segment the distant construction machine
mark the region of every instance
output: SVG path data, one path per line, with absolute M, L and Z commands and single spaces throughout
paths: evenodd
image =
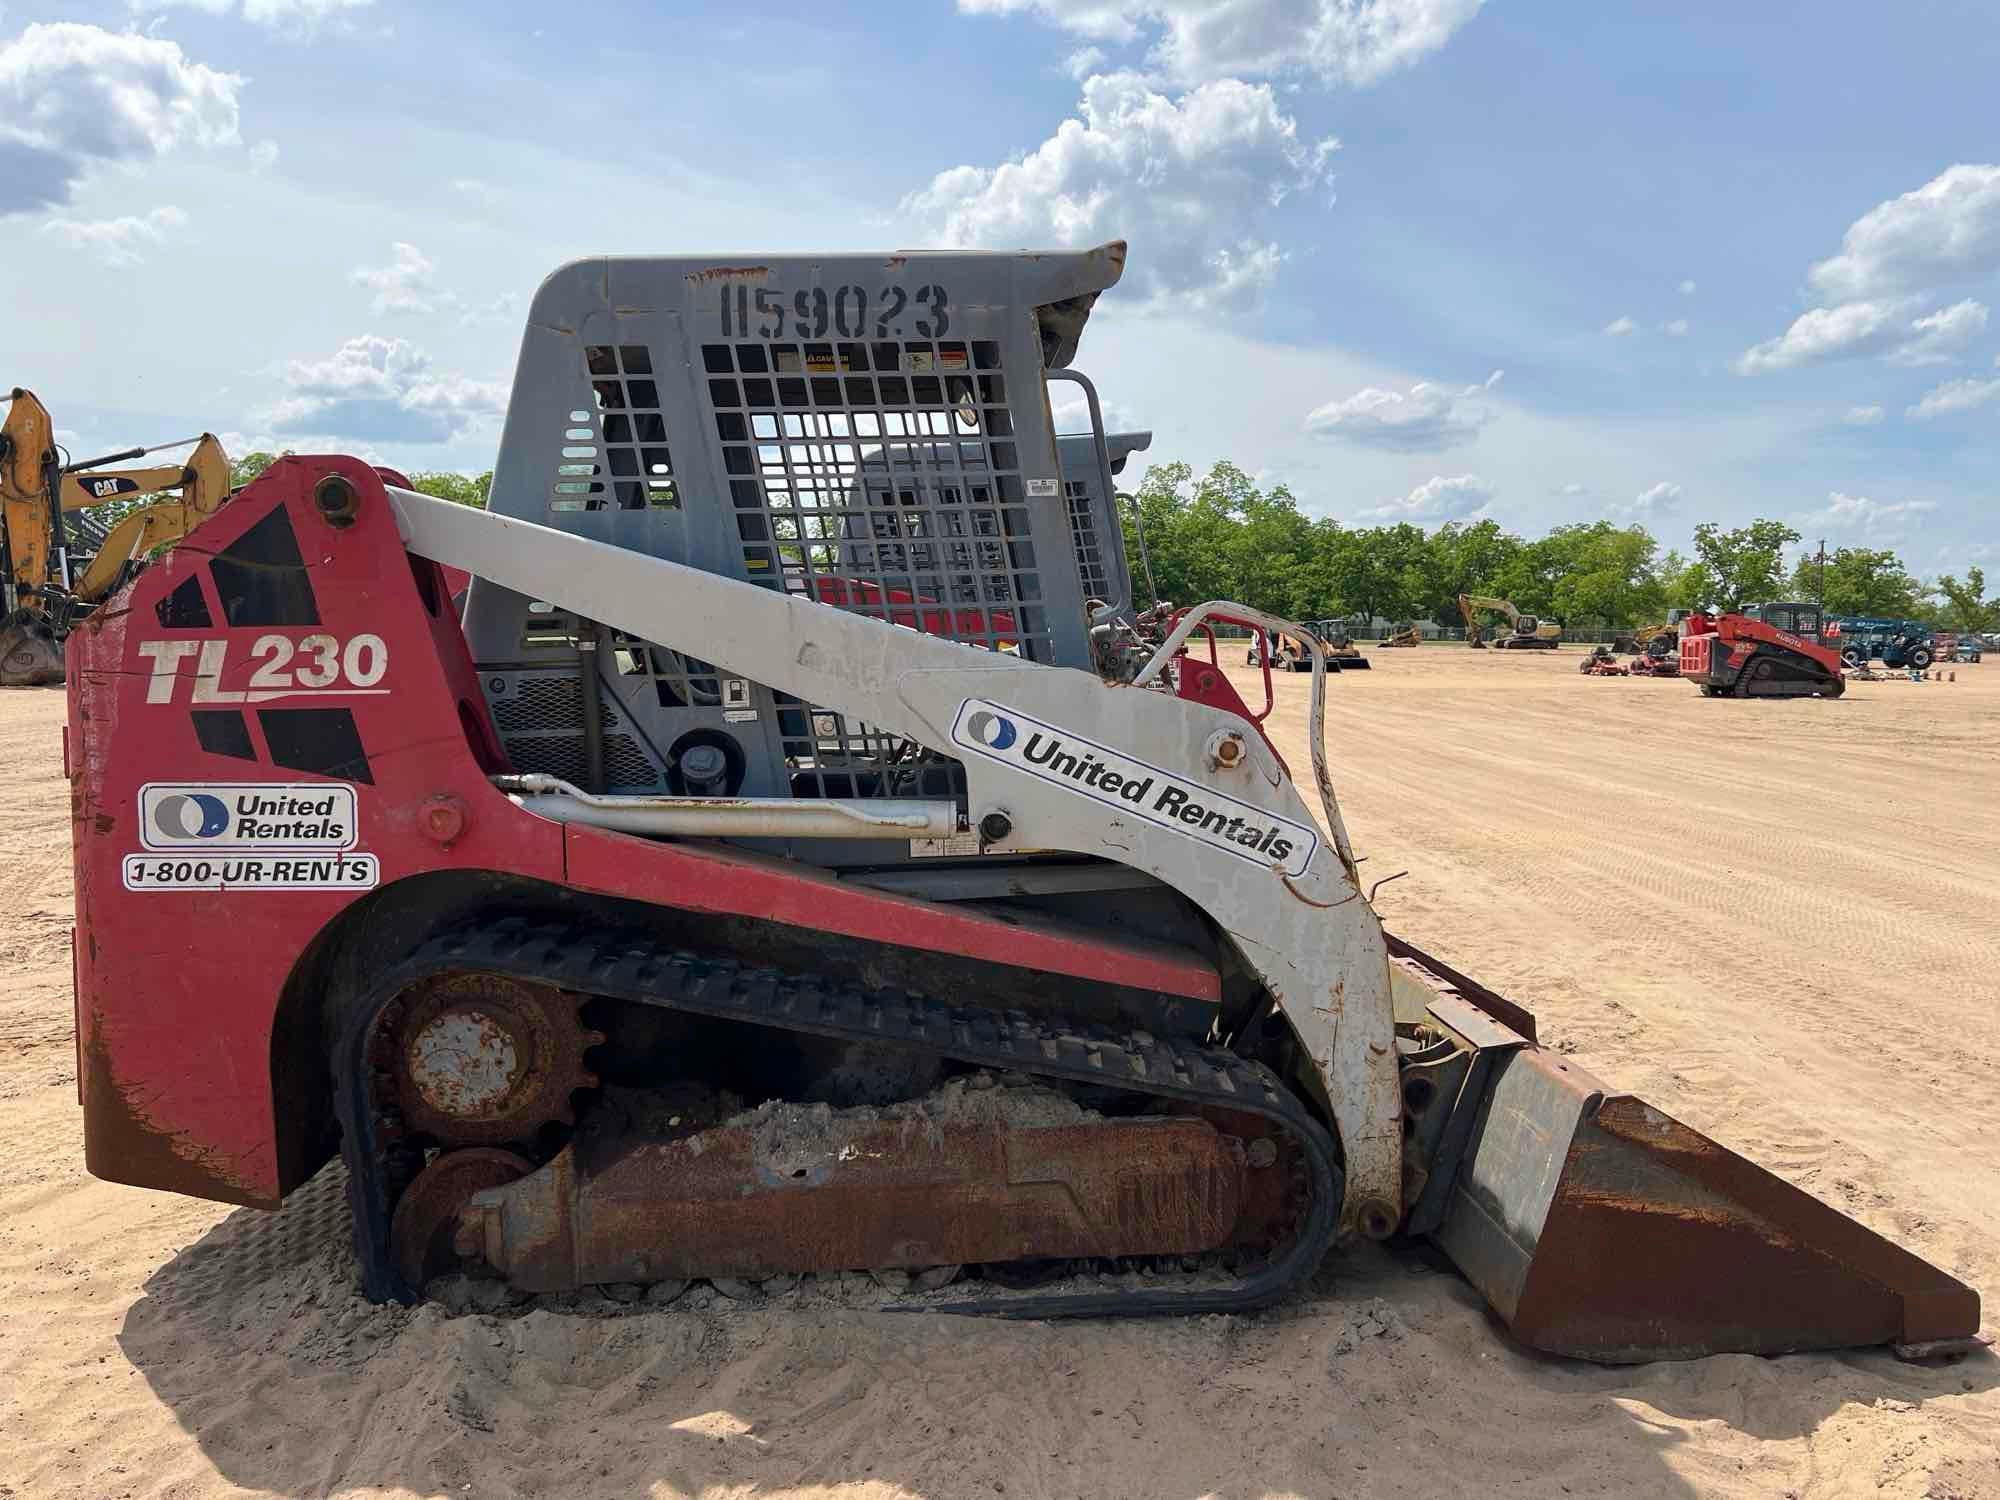
M 1840 652 L 1822 638 L 1822 615 L 1819 606 L 1808 602 L 1757 605 L 1713 617 L 1698 610 L 1681 623 L 1678 670 L 1708 697 L 1840 697 L 1845 689 Z
M 8 413 L 0 428 L 0 544 L 4 544 L 5 618 L 0 620 L 0 687 L 59 683 L 64 677 L 63 642 L 73 624 L 124 583 L 133 567 L 157 549 L 178 540 L 223 505 L 230 493 L 231 471 L 227 455 L 213 434 L 147 448 L 134 448 L 73 463 L 61 456 L 48 410 L 30 391 L 13 388 Z M 175 494 L 128 512 L 107 528 L 88 515 L 89 509 L 167 491 Z M 123 470 L 102 467 L 193 443 L 187 463 Z
M 1312 670 L 1312 653 L 1302 637 L 1267 631 L 1260 638 L 1253 636 L 1246 654 L 1246 665 L 1257 666 L 1267 659 L 1273 670 L 1299 672 Z M 1347 670 L 1372 670 L 1372 664 L 1356 647 L 1340 620 L 1325 619 L 1303 622 L 1303 626 L 1323 644 L 1325 669 L 1332 672 Z
M 1865 667 L 1878 658 L 1891 670 L 1926 670 L 1945 656 L 1935 631 L 1922 621 L 1895 618 L 1827 616 L 1822 624 L 1821 640 L 1838 650 L 1843 664 L 1848 667 Z
M 1490 642 L 1495 649 L 1553 650 L 1557 648 L 1561 635 L 1561 626 L 1555 622 L 1539 620 L 1536 616 L 1522 613 L 1512 602 L 1502 598 L 1461 594 L 1456 601 L 1465 621 L 1467 645 L 1478 650 L 1489 644 L 1479 618 L 1484 611 L 1498 612 L 1508 620 L 1510 628 L 1508 633 L 1496 635 Z
M 1628 665 L 1632 675 L 1663 677 L 1679 676 L 1678 622 L 1670 622 L 1641 628 L 1633 634 L 1633 659 Z
M 1619 661 L 1616 654 L 1609 645 L 1599 645 L 1579 663 L 1579 673 L 1588 676 L 1631 676 L 1631 668 Z

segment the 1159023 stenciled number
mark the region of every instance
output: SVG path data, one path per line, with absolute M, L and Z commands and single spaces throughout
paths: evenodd
M 894 285 L 873 291 L 856 284 L 801 289 L 789 294 L 774 288 L 725 283 L 720 287 L 720 325 L 723 338 L 876 339 L 898 338 L 910 333 L 922 339 L 944 338 L 952 324 L 950 297 L 943 286 L 929 283 L 911 292 Z

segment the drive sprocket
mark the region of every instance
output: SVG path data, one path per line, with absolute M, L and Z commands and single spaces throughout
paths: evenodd
M 457 974 L 436 977 L 405 998 L 394 1035 L 393 1068 L 403 1129 L 449 1147 L 533 1142 L 544 1126 L 574 1124 L 573 1092 L 598 1085 L 598 1078 L 585 1064 L 585 1052 L 605 1039 L 582 1023 L 578 1010 L 588 997 L 554 987 L 491 974 Z

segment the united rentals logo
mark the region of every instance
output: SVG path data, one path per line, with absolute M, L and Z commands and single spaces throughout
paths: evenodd
M 953 743 L 1054 784 L 1265 867 L 1280 867 L 1294 877 L 1303 875 L 1319 842 L 1316 830 L 1050 725 L 984 700 L 964 700 L 952 730 Z
M 169 792 L 155 799 L 151 810 L 150 827 L 158 842 L 169 844 L 214 840 L 229 828 L 231 821 L 229 807 L 222 799 L 207 793 L 181 793 Z
M 1014 723 L 1003 715 L 985 710 L 977 710 L 966 721 L 966 731 L 983 747 L 998 751 L 1005 751 L 1013 747 L 1018 737 L 1018 731 Z
M 354 788 L 346 784 L 202 783 L 148 783 L 140 789 L 139 820 L 142 847 L 150 851 L 230 849 L 325 851 L 353 849 L 357 841 L 357 809 Z

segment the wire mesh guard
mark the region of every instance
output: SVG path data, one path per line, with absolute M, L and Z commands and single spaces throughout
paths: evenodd
M 745 342 L 703 344 L 703 390 L 719 447 L 745 575 L 758 584 L 931 634 L 1046 662 L 1054 654 L 998 344 L 984 341 Z M 643 345 L 590 345 L 584 353 L 598 412 L 571 415 L 550 496 L 553 509 L 675 509 L 703 498 L 681 492 L 652 352 Z M 776 694 L 778 725 L 796 796 L 950 796 L 964 784 L 956 762 L 833 711 Z M 712 706 L 720 689 L 716 669 L 657 646 L 625 641 L 617 658 L 620 672 L 650 678 L 661 707 Z
M 650 352 L 645 345 L 587 346 L 586 365 L 599 409 L 595 421 L 601 424 L 602 460 L 599 453 L 600 434 L 591 411 L 570 411 L 553 488 L 551 510 L 600 510 L 614 504 L 620 510 L 680 509 L 664 415 Z
M 1065 479 L 1063 485 L 1065 504 L 1083 592 L 1086 600 L 1108 601 L 1113 597 L 1102 543 L 1099 537 L 1096 517 L 1098 504 L 1087 481 L 1079 479 Z

